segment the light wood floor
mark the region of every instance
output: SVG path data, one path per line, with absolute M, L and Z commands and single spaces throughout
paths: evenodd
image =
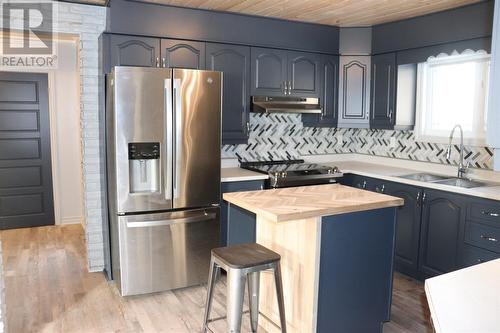
M 106 281 L 102 273 L 87 273 L 83 228 L 78 225 L 43 227 L 2 231 L 0 235 L 2 244 L 6 293 L 7 315 L 7 332 L 158 332 L 185 333 L 200 332 L 205 298 L 205 287 L 196 287 L 144 296 L 121 298 L 113 284 Z M 431 332 L 428 320 L 429 316 L 422 284 L 396 273 L 395 277 L 392 316 L 392 321 L 384 326 L 384 333 L 416 332 Z M 215 295 L 212 316 L 225 316 L 225 296 L 224 279 L 218 285 Z M 225 332 L 225 320 L 220 320 L 211 324 L 214 332 Z M 250 332 L 248 314 L 243 317 L 243 332 Z

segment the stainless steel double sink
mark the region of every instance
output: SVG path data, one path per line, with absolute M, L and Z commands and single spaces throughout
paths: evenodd
M 401 178 L 419 181 L 424 182 L 433 183 L 452 186 L 464 188 L 473 188 L 494 185 L 492 184 L 486 183 L 472 180 L 463 178 L 442 176 L 440 175 L 436 175 L 428 173 L 417 173 L 408 175 L 398 176 Z

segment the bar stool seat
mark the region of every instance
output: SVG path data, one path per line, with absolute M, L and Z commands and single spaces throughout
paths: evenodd
M 280 266 L 281 255 L 259 244 L 253 243 L 232 246 L 216 248 L 211 251 L 211 259 L 204 319 L 203 332 L 209 330 L 208 325 L 211 321 L 209 317 L 212 303 L 213 290 L 220 268 L 224 269 L 227 273 L 227 311 L 228 333 L 239 333 L 241 329 L 241 322 L 243 303 L 245 285 L 248 276 L 248 290 L 250 310 L 250 319 L 252 332 L 257 332 L 260 276 L 260 271 L 272 270 L 274 273 L 280 318 L 281 331 L 286 333 L 286 323 L 284 307 L 283 291 Z
M 244 244 L 227 247 L 214 248 L 211 252 L 214 257 L 229 267 L 239 269 L 263 265 L 278 261 L 281 259 L 280 255 L 273 251 L 257 243 L 251 243 L 247 244 Z

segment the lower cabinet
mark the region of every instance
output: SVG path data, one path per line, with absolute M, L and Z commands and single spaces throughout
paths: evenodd
M 236 206 L 230 205 L 221 198 L 221 246 L 233 245 L 245 243 L 255 242 L 255 215 Z M 253 181 L 223 182 L 221 185 L 221 193 L 238 192 L 260 190 L 264 188 L 264 180 L 255 180 Z
M 404 205 L 397 208 L 397 213 L 395 251 L 395 269 L 400 272 L 410 276 L 418 277 L 418 264 L 421 221 L 421 201 L 423 190 L 419 188 L 402 184 L 392 183 L 379 185 L 379 189 L 384 189 L 383 193 L 404 199 Z
M 424 279 L 461 268 L 479 262 L 490 260 L 495 256 L 487 249 L 466 248 L 464 241 L 465 224 L 468 202 L 467 197 L 444 191 L 425 189 L 419 187 L 367 177 L 349 174 L 344 177 L 340 182 L 346 185 L 399 197 L 404 199 L 404 205 L 398 208 L 397 213 L 395 251 L 395 270 L 417 279 Z M 474 230 L 474 226 L 468 229 Z M 473 234 L 470 238 L 474 238 Z
M 443 191 L 425 190 L 422 199 L 422 214 L 421 235 L 419 257 L 419 269 L 420 277 L 424 279 L 452 271 L 460 268 L 459 256 L 463 245 L 463 237 L 466 213 L 466 202 L 464 197 Z

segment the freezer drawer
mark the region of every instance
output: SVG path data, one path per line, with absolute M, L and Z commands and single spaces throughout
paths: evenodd
M 211 208 L 167 213 L 120 216 L 118 220 L 119 227 L 120 261 L 119 265 L 120 275 L 118 285 L 123 296 L 156 292 L 186 287 L 206 283 L 208 274 L 211 249 L 219 246 L 220 223 L 219 218 L 219 208 Z

